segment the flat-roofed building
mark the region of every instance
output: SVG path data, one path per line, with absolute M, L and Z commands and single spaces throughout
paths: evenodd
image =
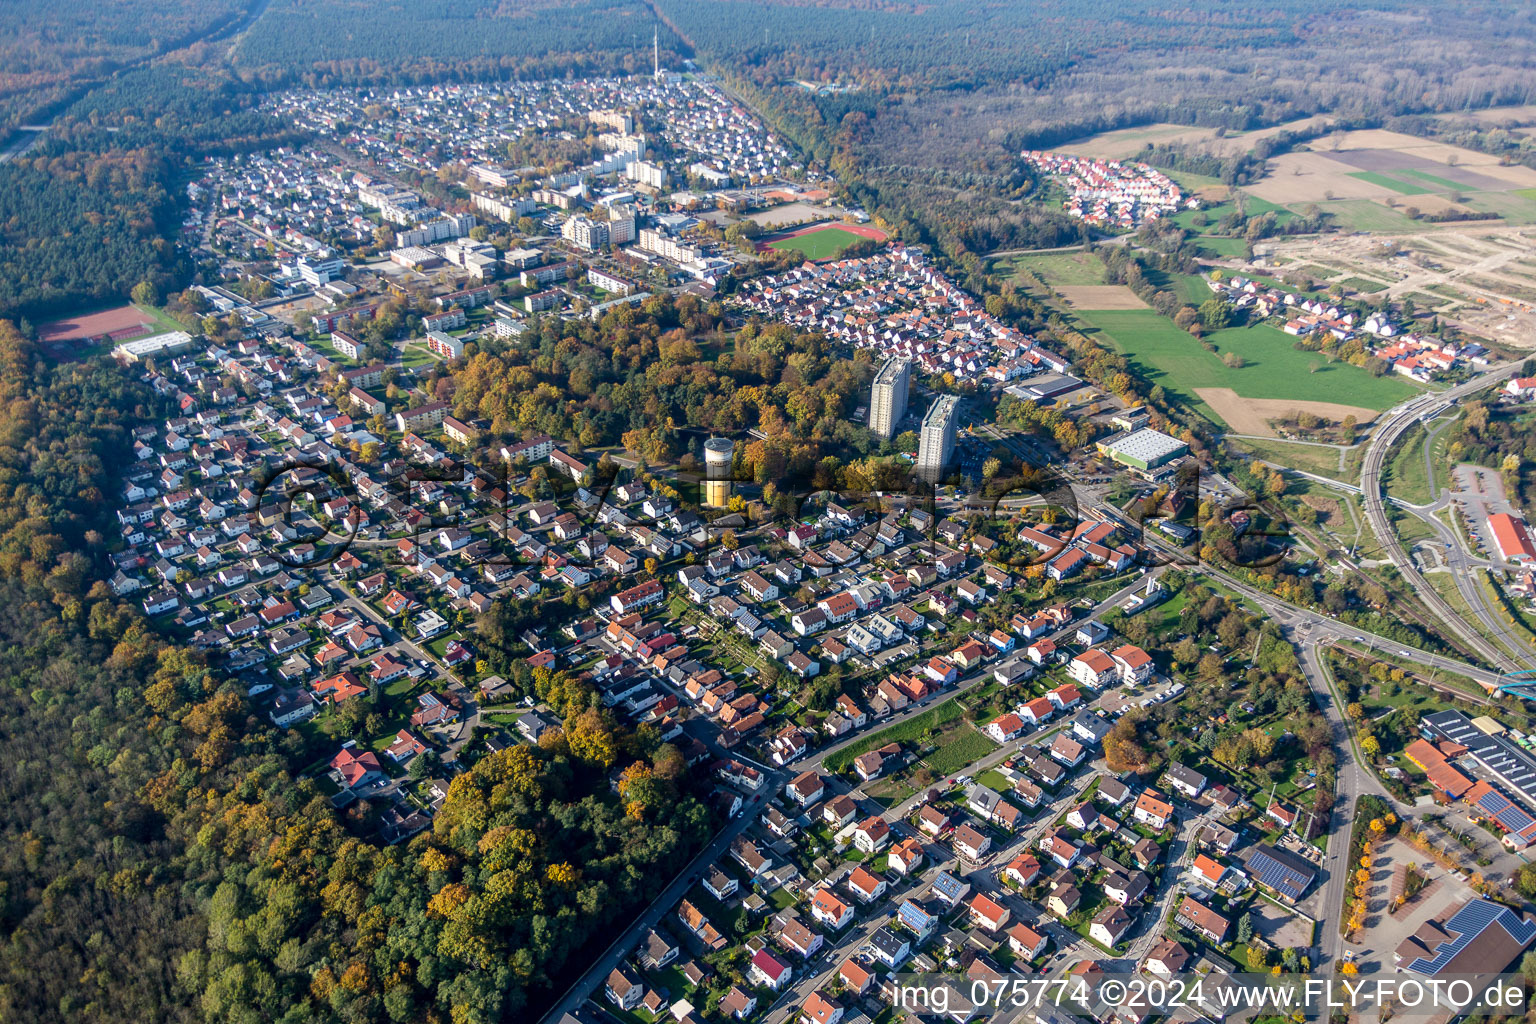
M 1149 472 L 1189 452 L 1188 445 L 1174 437 L 1149 428 L 1144 428 L 1106 439 L 1096 444 L 1100 454 L 1138 470 Z
M 931 483 L 938 480 L 952 457 L 955 443 L 959 397 L 951 395 L 942 395 L 932 404 L 925 415 L 921 425 L 917 466 L 918 475 Z

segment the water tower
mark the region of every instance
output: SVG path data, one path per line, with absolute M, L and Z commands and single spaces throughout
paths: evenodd
M 712 507 L 724 507 L 728 504 L 732 488 L 732 464 L 735 445 L 733 441 L 723 438 L 711 438 L 704 443 L 705 475 L 705 505 Z

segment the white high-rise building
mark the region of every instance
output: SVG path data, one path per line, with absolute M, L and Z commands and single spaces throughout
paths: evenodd
M 908 402 L 910 375 L 910 363 L 904 359 L 893 357 L 882 365 L 873 382 L 870 402 L 869 425 L 873 432 L 888 440 L 895 436 L 899 424 L 906 412 Z
M 956 426 L 959 398 L 951 395 L 943 395 L 936 399 L 925 415 L 921 424 L 917 469 L 918 475 L 931 483 L 937 482 L 941 477 L 952 456 L 956 437 Z

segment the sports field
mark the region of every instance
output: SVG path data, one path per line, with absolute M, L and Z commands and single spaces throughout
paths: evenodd
M 835 258 L 851 245 L 865 239 L 860 235 L 846 229 L 834 226 L 811 231 L 769 243 L 769 247 L 778 250 L 792 250 L 799 251 L 812 261 Z
M 131 305 L 123 305 L 86 314 L 61 319 L 39 325 L 38 336 L 44 343 L 75 342 L 121 332 L 124 338 L 134 337 L 149 331 L 156 318 L 153 314 L 146 313 Z
M 1206 335 L 1219 348 L 1216 355 L 1204 349 L 1199 341 L 1151 309 L 1080 312 L 1084 324 L 1098 329 L 1115 348 L 1128 356 L 1137 374 L 1216 423 L 1226 422 L 1198 392 L 1203 389 L 1230 389 L 1242 398 L 1329 403 L 1383 410 L 1416 393 L 1418 389 L 1401 376 L 1375 377 L 1364 370 L 1342 362 L 1327 363 L 1322 355 L 1293 348 L 1295 339 L 1266 324 L 1220 330 Z M 1233 352 L 1245 361 L 1240 369 L 1226 366 L 1220 356 Z

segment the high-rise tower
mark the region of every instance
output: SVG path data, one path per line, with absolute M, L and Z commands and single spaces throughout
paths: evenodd
M 904 359 L 893 357 L 883 364 L 873 381 L 870 404 L 869 423 L 871 431 L 888 440 L 894 437 L 907 408 L 910 377 L 910 363 Z
M 929 408 L 922 421 L 917 466 L 918 475 L 931 483 L 936 483 L 941 477 L 952 456 L 956 437 L 956 423 L 959 397 L 951 395 L 941 395 Z

